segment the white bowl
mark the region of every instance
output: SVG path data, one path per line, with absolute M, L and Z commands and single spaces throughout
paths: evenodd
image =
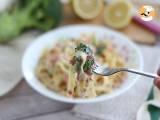
M 117 96 L 123 93 L 129 89 L 130 87 L 134 85 L 137 80 L 140 77 L 134 74 L 127 74 L 127 76 L 121 86 L 115 90 L 111 93 L 96 97 L 97 98 L 87 99 L 83 99 L 79 98 L 79 99 L 68 98 L 48 89 L 39 81 L 35 75 L 35 68 L 43 50 L 47 47 L 53 47 L 53 44 L 60 38 L 73 38 L 80 36 L 80 34 L 85 33 L 95 33 L 98 38 L 104 37 L 104 36 L 111 40 L 113 43 L 117 44 L 117 51 L 123 56 L 121 57 L 127 58 L 127 59 L 126 63 L 129 68 L 135 68 L 141 70 L 142 70 L 143 66 L 143 62 L 142 55 L 139 49 L 130 39 L 123 35 L 115 31 L 108 29 L 105 27 L 96 26 L 90 25 L 73 25 L 69 26 L 61 27 L 57 29 L 44 34 L 35 40 L 27 49 L 24 55 L 22 62 L 22 68 L 23 74 L 28 84 L 34 89 L 41 94 L 49 98 L 64 102 L 73 103 L 93 103 L 105 100 L 108 100 Z

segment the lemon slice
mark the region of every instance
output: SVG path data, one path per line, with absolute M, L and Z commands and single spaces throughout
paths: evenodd
M 107 25 L 114 28 L 118 29 L 122 28 L 126 26 L 130 23 L 132 16 L 131 7 L 132 9 L 131 5 L 132 6 L 130 2 L 123 0 L 119 0 L 121 1 L 116 1 L 111 3 L 105 7 L 104 14 L 104 20 Z
M 72 0 L 73 9 L 76 15 L 83 19 L 92 19 L 96 17 L 101 11 L 103 7 L 103 0 Z

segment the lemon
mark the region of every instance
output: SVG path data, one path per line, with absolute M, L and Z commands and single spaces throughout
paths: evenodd
M 83 19 L 92 19 L 96 17 L 101 11 L 103 7 L 103 0 L 72 0 L 72 3 L 73 9 L 76 15 Z
M 126 26 L 130 23 L 132 17 L 132 13 L 131 10 L 132 6 L 130 2 L 128 1 L 122 0 L 118 0 L 120 1 L 115 1 L 106 6 L 104 10 L 104 20 L 107 25 L 114 28 L 118 29 L 122 28 Z

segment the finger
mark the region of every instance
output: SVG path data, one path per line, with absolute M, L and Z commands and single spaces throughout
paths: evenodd
M 154 81 L 155 86 L 157 86 L 160 90 L 160 77 L 156 77 Z
M 157 72 L 157 73 L 160 77 L 160 66 Z

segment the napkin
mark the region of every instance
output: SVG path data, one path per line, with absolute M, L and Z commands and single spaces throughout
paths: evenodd
M 25 49 L 28 45 L 39 33 L 35 31 L 32 31 L 25 34 L 24 34 L 20 37 L 15 40 L 14 40 L 8 44 L 0 45 L 0 96 L 2 96 L 4 95 L 14 88 L 20 81 L 22 77 L 21 70 L 21 59 L 23 55 Z
M 135 120 L 137 112 L 142 104 L 147 98 L 149 92 L 153 84 L 153 80 L 149 78 L 143 77 L 141 77 L 137 83 L 131 88 L 123 94 L 120 95 L 112 99 L 104 101 L 105 102 L 87 104 L 83 104 L 75 105 L 75 106 L 72 110 L 72 111 L 75 115 L 75 116 L 88 119 L 92 119 L 113 120 Z M 145 71 L 151 72 L 155 72 L 155 68 L 156 70 L 159 65 L 159 62 L 160 60 L 157 55 L 159 55 L 160 49 L 160 48 L 155 48 L 143 46 L 140 46 L 141 50 L 143 54 L 144 61 L 145 67 Z M 146 119 L 142 119 L 140 120 L 144 120 Z
M 160 118 L 160 91 L 157 87 L 153 87 L 148 98 L 148 101 L 147 101 L 143 103 L 138 111 L 137 116 L 137 120 L 159 120 Z

